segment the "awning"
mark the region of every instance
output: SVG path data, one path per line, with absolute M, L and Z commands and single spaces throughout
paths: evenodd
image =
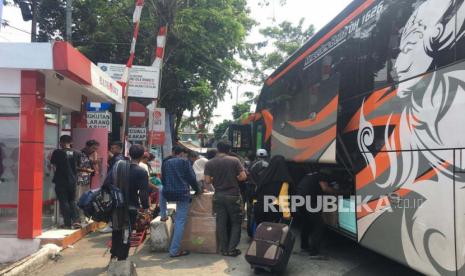
M 86 89 L 90 94 L 96 98 L 115 103 L 122 103 L 122 89 L 121 85 L 111 78 L 76 49 L 66 42 L 61 41 L 52 43 L 0 43 L 0 69 L 35 70 L 43 71 L 47 74 L 56 72 Z
M 191 151 L 192 151 L 203 154 L 208 152 L 208 148 L 204 148 L 196 145 L 193 143 L 189 141 L 178 141 L 179 145 Z

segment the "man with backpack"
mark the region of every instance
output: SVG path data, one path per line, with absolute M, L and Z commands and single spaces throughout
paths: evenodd
M 121 160 L 114 164 L 113 168 L 105 180 L 103 186 L 112 191 L 112 185 L 118 188 L 122 195 L 123 201 L 120 208 L 113 209 L 112 220 L 113 228 L 112 237 L 111 259 L 120 261 L 127 259 L 130 247 L 130 235 L 132 231 L 132 227 L 136 220 L 138 209 L 142 208 L 147 213 L 149 208 L 148 195 L 148 174 L 139 164 L 143 157 L 144 153 L 144 148 L 140 145 L 134 145 L 129 149 L 130 161 Z
M 268 158 L 268 154 L 266 150 L 264 149 L 258 149 L 256 153 L 256 160 L 250 165 L 249 170 L 249 177 L 251 181 L 254 185 L 257 185 L 261 178 L 261 175 L 265 169 L 269 166 L 269 163 L 267 159 Z
M 180 246 L 184 232 L 184 226 L 186 222 L 191 199 L 190 192 L 190 187 L 195 190 L 196 194 L 201 192 L 197 183 L 195 174 L 191 164 L 185 157 L 184 149 L 176 145 L 173 149 L 174 156 L 164 161 L 162 165 L 162 180 L 163 186 L 162 193 L 165 200 L 176 203 L 176 214 L 174 232 L 169 251 L 170 257 L 178 257 L 188 255 L 190 252 L 180 250 Z M 162 218 L 166 220 L 166 214 L 161 214 Z
M 60 210 L 64 220 L 64 228 L 68 229 L 81 227 L 78 221 L 78 212 L 76 204 L 77 172 L 80 165 L 80 153 L 72 149 L 72 137 L 68 135 L 64 135 L 60 137 L 60 148 L 53 151 L 51 158 L 51 163 L 54 167 L 55 171 L 53 181 L 55 184 L 55 190 L 58 201 L 59 202 Z

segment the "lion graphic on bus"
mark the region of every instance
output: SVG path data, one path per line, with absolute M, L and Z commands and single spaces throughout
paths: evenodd
M 463 1 L 451 0 L 427 0 L 414 2 L 415 10 L 402 30 L 399 45 L 399 53 L 394 62 L 393 73 L 399 83 L 396 87 L 387 88 L 373 93 L 365 99 L 359 113 L 358 145 L 367 165 L 357 178 L 357 190 L 364 188 L 371 182 L 361 178 L 369 175 L 378 189 L 383 189 L 390 198 L 409 197 L 423 199 L 421 206 L 412 211 L 407 208 L 395 213 L 401 218 L 400 237 L 405 258 L 408 264 L 414 267 L 422 267 L 425 273 L 451 274 L 465 269 L 465 179 L 455 172 L 462 170 L 461 152 L 453 149 L 465 147 L 465 123 L 463 123 L 465 106 L 465 63 L 460 63 L 441 69 L 436 63 L 436 57 L 440 57 L 442 53 L 452 50 L 465 33 L 465 5 Z M 391 218 L 385 212 L 381 211 L 358 218 L 359 239 L 363 239 L 375 222 L 380 224 L 387 223 Z M 371 151 L 377 130 L 384 125 L 384 147 L 378 152 Z M 390 114 L 381 114 L 377 109 L 389 100 L 399 104 L 399 110 Z M 463 200 L 450 200 L 454 196 Z

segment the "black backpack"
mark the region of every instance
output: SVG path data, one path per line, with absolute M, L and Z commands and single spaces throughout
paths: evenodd
M 101 188 L 93 190 L 88 191 L 81 196 L 78 202 L 78 207 L 82 209 L 86 217 L 90 218 L 95 221 L 100 222 L 106 222 L 110 221 L 114 210 L 122 208 L 125 206 L 125 202 L 123 193 L 115 183 L 113 183 L 114 179 L 115 179 L 113 175 L 109 175 L 105 181 L 105 184 Z M 116 169 L 114 169 L 113 173 L 116 173 Z M 118 161 L 121 162 L 127 162 L 125 161 Z

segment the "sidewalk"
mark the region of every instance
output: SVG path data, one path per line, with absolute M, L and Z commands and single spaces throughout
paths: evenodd
M 326 260 L 311 260 L 308 256 L 299 253 L 299 240 L 294 247 L 294 253 L 289 262 L 287 275 L 370 275 L 412 275 L 412 271 L 379 255 L 358 246 L 353 242 L 334 234 L 328 233 L 323 250 L 324 254 L 330 258 Z M 213 254 L 192 254 L 185 257 L 174 259 L 168 257 L 167 253 L 152 253 L 149 248 L 149 239 L 141 246 L 139 252 L 132 248 L 130 254 L 132 260 L 137 264 L 137 272 L 139 276 L 166 275 L 186 276 L 203 275 L 254 275 L 243 255 L 236 258 L 229 258 Z M 62 252 L 62 257 L 56 262 L 51 262 L 38 272 L 37 276 L 64 275 L 74 276 L 105 275 L 107 265 L 110 257 L 108 252 L 104 257 L 107 243 L 110 238 L 109 234 L 92 233 L 78 243 Z M 248 246 L 248 238 L 244 233 L 240 248 L 244 253 Z

